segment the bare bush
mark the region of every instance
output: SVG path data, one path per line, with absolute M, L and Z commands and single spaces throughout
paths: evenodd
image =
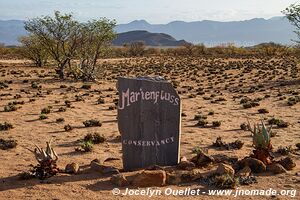
M 67 65 L 70 65 L 71 60 L 74 58 L 77 48 L 79 44 L 79 23 L 72 18 L 74 17 L 70 14 L 61 15 L 60 12 L 56 11 L 54 17 L 47 16 L 38 18 L 31 19 L 25 23 L 25 29 L 30 33 L 35 36 L 38 40 L 43 46 L 45 50 L 57 64 L 57 68 L 56 71 L 61 79 L 65 78 L 64 70 Z
M 33 35 L 28 35 L 30 36 L 24 36 L 19 38 L 19 40 L 23 48 L 22 49 L 22 56 L 23 54 L 25 58 L 32 60 L 35 64 L 36 66 L 40 67 L 46 63 L 47 61 L 48 56 L 46 51 L 45 49 L 37 37 Z
M 81 79 L 85 81 L 94 80 L 97 70 L 98 72 L 97 65 L 97 61 L 101 54 L 107 50 L 111 42 L 115 37 L 115 33 L 113 29 L 115 25 L 115 21 L 111 21 L 105 18 L 102 19 L 90 21 L 81 25 L 80 31 L 79 44 L 80 44 L 77 50 L 77 54 L 80 59 L 79 65 L 78 63 L 78 68 L 81 74 L 80 75 Z
M 124 46 L 127 50 L 129 56 L 140 56 L 144 55 L 146 47 L 144 42 L 142 41 L 135 41 L 137 42 L 133 42 L 129 44 L 124 44 Z

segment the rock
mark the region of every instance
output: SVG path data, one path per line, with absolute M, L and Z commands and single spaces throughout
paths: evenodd
M 97 171 L 102 171 L 103 169 L 103 167 L 100 163 L 95 160 L 93 160 L 92 162 L 91 160 L 90 166 L 92 170 Z
M 110 157 L 108 158 L 107 158 L 103 161 L 106 162 L 118 160 L 120 160 L 120 158 L 116 158 Z
M 126 178 L 123 174 L 115 174 L 117 175 L 113 175 L 111 178 L 111 182 L 115 185 L 121 187 L 128 186 L 129 184 L 128 180 Z
M 104 168 L 102 172 L 104 174 L 116 174 L 120 173 L 118 169 L 114 167 L 110 166 L 104 166 Z
M 270 151 L 265 149 L 254 149 L 252 154 L 251 157 L 257 159 L 261 161 L 266 165 L 268 165 L 272 164 L 272 159 L 274 158 L 274 154 Z M 269 148 L 272 149 L 272 145 L 270 143 Z
M 179 174 L 173 173 L 167 173 L 166 176 L 167 176 L 166 181 L 167 184 L 170 185 L 177 185 L 181 183 L 181 176 Z
M 239 178 L 238 176 L 239 184 L 242 185 L 250 185 L 254 183 L 257 183 L 257 180 L 255 176 L 240 176 Z
M 178 168 L 184 170 L 195 168 L 195 164 L 193 162 L 187 161 L 182 161 L 178 164 Z
M 174 171 L 170 173 L 167 173 L 167 181 L 166 179 L 167 184 L 172 185 L 177 185 L 182 183 L 186 183 L 194 181 L 200 178 L 199 176 L 200 174 L 193 170 L 191 171 L 185 170 L 183 171 Z
M 235 172 L 233 168 L 229 165 L 228 165 L 221 163 L 220 165 L 219 163 L 217 170 L 216 169 L 216 174 L 221 175 L 226 175 L 226 174 L 230 176 L 230 177 L 234 177 Z
M 132 182 L 130 183 L 134 186 L 139 187 L 153 187 L 158 186 L 156 187 L 164 186 L 166 183 L 166 172 L 162 170 L 151 171 L 147 171 L 145 170 L 141 172 L 140 172 L 132 177 Z
M 249 166 L 251 170 L 252 171 L 256 173 L 261 173 L 266 171 L 266 165 L 261 161 L 257 159 L 253 158 L 244 158 L 243 160 L 239 161 L 239 166 L 242 168 L 246 167 L 244 166 Z
M 214 158 L 211 156 L 203 152 L 198 153 L 195 157 L 193 157 L 191 161 L 196 164 L 196 165 L 201 167 L 205 167 L 215 162 Z
M 101 163 L 101 160 L 97 158 L 91 161 L 92 162 Z M 105 161 L 104 160 L 104 162 L 105 162 Z
M 165 169 L 161 166 L 157 165 L 152 165 L 148 167 L 147 166 L 146 170 L 163 170 Z
M 287 170 L 292 170 L 295 166 L 296 168 L 296 163 L 294 161 L 291 157 L 287 157 L 283 159 L 278 162 Z
M 184 156 L 180 158 L 181 163 L 183 161 L 188 161 L 186 157 Z
M 241 177 L 249 177 L 251 173 L 251 168 L 249 166 L 245 166 L 245 167 L 236 173 L 236 176 Z
M 217 154 L 212 156 L 214 159 L 216 163 L 223 163 L 227 164 L 232 165 L 238 161 L 238 157 L 236 156 L 234 156 L 230 157 L 224 154 Z
M 90 165 L 90 166 L 92 170 L 100 172 L 102 174 L 111 174 L 116 173 L 116 174 L 120 173 L 118 169 L 114 167 L 110 166 L 106 166 L 94 161 L 92 161 Z
M 167 173 L 166 176 L 167 174 L 166 183 L 169 185 L 177 185 L 181 183 L 182 183 L 181 175 L 183 174 L 179 173 L 175 172 L 177 173 Z
M 204 174 L 202 170 L 198 169 L 194 169 L 190 171 L 190 175 L 192 179 L 192 181 L 196 181 L 197 180 L 202 179 Z
M 76 163 L 70 163 L 72 164 L 67 164 L 65 168 L 65 172 L 71 174 L 75 174 L 79 172 L 79 165 Z
M 267 171 L 271 172 L 275 174 L 279 174 L 288 172 L 286 170 L 281 164 L 276 163 L 274 164 L 268 165 L 267 167 Z

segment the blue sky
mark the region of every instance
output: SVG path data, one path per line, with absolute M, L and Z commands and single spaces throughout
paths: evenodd
M 56 10 L 69 13 L 72 12 L 77 19 L 84 21 L 95 18 L 104 17 L 112 19 L 116 19 L 118 23 L 126 23 L 135 20 L 144 19 L 151 23 L 167 23 L 176 20 L 188 21 L 213 20 L 223 21 L 242 20 L 259 17 L 268 18 L 281 15 L 281 11 L 289 5 L 297 0 L 146 0 L 89 0 L 0 0 L 0 19 L 26 19 L 43 15 L 51 15 Z

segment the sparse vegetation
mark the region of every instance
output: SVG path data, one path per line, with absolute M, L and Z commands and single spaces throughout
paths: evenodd
M 241 130 L 248 131 L 249 127 L 248 129 L 248 124 L 244 123 L 243 122 L 240 126 Z
M 47 16 L 31 19 L 25 22 L 25 29 L 29 32 L 31 37 L 37 42 L 37 47 L 41 46 L 43 51 L 48 54 L 50 58 L 54 60 L 57 66 L 56 72 L 62 80 L 65 78 L 65 70 L 68 66 L 70 74 L 72 74 L 74 78 L 80 78 L 84 80 L 91 80 L 95 77 L 96 62 L 99 57 L 101 52 L 106 49 L 108 44 L 114 39 L 115 35 L 113 29 L 116 23 L 105 18 L 97 20 L 89 21 L 85 23 L 80 23 L 74 19 L 71 14 L 62 14 L 56 10 L 53 17 Z M 71 62 L 76 56 L 80 58 L 80 64 L 74 66 Z
M 93 119 L 89 120 L 87 120 L 83 122 L 84 126 L 87 127 L 98 127 L 102 126 L 102 124 L 99 120 Z
M 208 113 L 208 115 L 214 115 L 214 111 L 212 110 L 211 109 Z
M 276 118 L 272 118 L 268 120 L 268 123 L 271 125 L 277 125 L 277 127 L 281 128 L 285 128 L 289 126 L 289 123 L 284 121 L 281 119 Z
M 70 131 L 74 129 L 73 128 L 71 125 L 68 124 L 64 126 L 64 130 L 66 131 Z
M 65 102 L 66 107 L 71 107 L 71 101 L 67 100 Z M 66 110 L 62 111 L 63 112 Z
M 223 148 L 228 150 L 233 149 L 241 149 L 243 147 L 244 143 L 242 141 L 238 140 L 235 141 L 230 143 L 225 143 L 222 139 L 221 137 L 217 137 L 216 141 L 211 145 L 218 148 Z
M 106 140 L 104 136 L 99 134 L 100 133 L 90 133 L 86 135 L 85 135 L 83 139 L 81 140 L 80 141 L 80 147 L 76 147 L 75 150 L 75 151 L 84 152 L 91 152 L 93 149 L 94 144 L 98 144 L 102 143 Z
M 258 113 L 263 114 L 269 113 L 269 111 L 267 109 L 263 108 L 261 109 L 260 110 L 259 108 Z
M 49 107 L 46 107 L 41 110 L 41 114 L 49 114 L 51 111 L 51 106 L 47 106 Z
M 98 60 L 97 65 L 93 70 L 93 52 L 97 49 L 97 44 L 86 51 L 88 42 L 82 46 L 77 46 L 75 53 L 68 58 L 61 55 L 61 61 L 65 60 L 64 75 L 65 81 L 57 80 L 57 74 L 50 66 L 55 65 L 59 74 L 58 62 L 49 57 L 49 67 L 36 67 L 19 64 L 0 64 L 0 75 L 3 79 L 0 84 L 2 107 L 7 106 L 7 111 L 17 110 L 21 104 L 23 109 L 10 113 L 3 113 L 1 121 L 10 120 L 16 128 L 10 132 L 2 132 L 3 137 L 20 137 L 20 131 L 27 133 L 21 136 L 22 146 L 41 140 L 46 136 L 53 135 L 58 143 L 58 151 L 63 149 L 62 155 L 74 153 L 73 140 L 79 138 L 75 151 L 101 153 L 105 156 L 114 153 L 113 158 L 108 158 L 96 166 L 105 167 L 116 162 L 107 162 L 120 159 L 119 151 L 122 141 L 117 128 L 117 112 L 116 107 L 119 101 L 115 85 L 117 77 L 157 75 L 172 83 L 183 101 L 183 110 L 181 119 L 183 130 L 181 144 L 183 157 L 189 157 L 191 147 L 197 146 L 191 150 L 195 156 L 191 159 L 183 158 L 174 171 L 181 167 L 188 169 L 211 167 L 221 163 L 228 164 L 228 169 L 232 169 L 235 174 L 228 177 L 226 173 L 221 175 L 212 176 L 209 180 L 201 176 L 201 181 L 209 181 L 209 185 L 222 188 L 233 188 L 239 183 L 243 185 L 255 183 L 259 173 L 269 169 L 274 164 L 284 172 L 286 167 L 291 170 L 294 165 L 292 158 L 299 153 L 300 144 L 290 146 L 290 141 L 294 141 L 298 130 L 297 122 L 299 117 L 296 111 L 299 105 L 298 67 L 299 50 L 295 47 L 290 47 L 269 43 L 248 48 L 229 45 L 214 47 L 206 47 L 202 45 L 192 45 L 171 49 L 160 49 L 150 50 L 146 47 L 133 55 L 129 52 L 129 47 L 112 47 L 108 54 L 108 43 L 101 45 L 99 57 L 111 58 L 116 56 L 117 51 L 126 58 Z M 270 118 L 272 113 L 278 116 L 269 120 L 267 126 L 262 123 L 252 126 L 244 122 L 244 115 L 249 115 L 254 118 L 262 117 L 266 120 Z M 8 165 L 12 169 L 16 168 L 10 162 L 14 156 L 8 158 L 7 155 L 18 155 L 19 148 L 3 154 L 4 165 Z M 239 128 L 246 131 L 252 131 L 253 145 L 253 152 L 248 158 L 249 148 L 249 132 L 240 131 Z M 274 155 L 270 138 L 277 134 L 269 127 L 283 128 L 291 125 L 290 129 L 278 129 L 278 134 L 272 141 L 276 150 Z M 186 179 L 193 178 L 197 170 L 187 170 L 188 174 L 180 177 Z M 243 156 L 256 164 L 250 163 L 248 167 L 240 164 Z M 78 156 L 85 156 L 76 153 L 76 156 L 66 156 L 82 164 Z M 10 130 L 10 125 L 1 123 L 0 130 Z M 96 80 L 96 82 L 81 82 L 70 80 L 74 78 L 86 81 Z M 246 169 L 247 176 L 239 177 L 239 172 Z M 280 159 L 282 155 L 290 155 L 291 159 Z M 86 120 L 99 114 L 101 120 L 94 119 Z M 213 149 L 213 155 L 208 155 L 208 146 Z M 78 40 L 85 40 L 78 30 Z M 105 129 L 98 133 L 102 121 Z M 81 121 L 85 127 L 97 127 L 87 129 L 79 126 Z M 52 119 L 38 122 L 37 119 L 44 119 L 48 117 Z M 24 178 L 30 178 L 32 174 L 24 174 Z M 284 182 L 285 177 L 281 176 L 280 184 Z M 37 131 L 40 137 L 34 137 Z M 278 178 L 274 176 L 274 181 L 278 182 Z M 48 105 L 41 110 L 41 105 Z M 261 166 L 264 170 L 256 171 Z M 273 176 L 267 173 L 262 176 Z M 89 36 L 95 32 L 89 31 Z M 68 52 L 71 46 L 66 46 Z M 13 146 L 11 141 L 7 146 Z M 204 127 L 200 131 L 198 127 Z M 211 170 L 207 168 L 202 171 Z
M 140 56 L 144 55 L 146 46 L 145 47 L 145 43 L 141 41 L 135 41 L 137 42 L 133 42 L 129 44 L 124 44 L 124 48 L 126 48 L 129 55 L 127 56 Z
M 93 87 L 92 86 L 91 84 L 84 84 L 84 86 L 83 84 L 81 88 L 84 89 L 89 90 Z
M 207 149 L 204 149 L 200 147 L 196 147 L 192 149 L 192 153 L 197 155 L 203 152 L 207 153 Z
M 63 118 L 57 118 L 56 121 L 57 123 L 61 123 L 65 121 L 65 119 Z
M 293 150 L 292 146 L 285 146 L 287 147 L 280 146 L 277 150 L 276 152 L 282 155 L 288 155 L 293 152 Z
M 75 148 L 76 151 L 83 152 L 91 152 L 93 149 L 93 145 L 92 141 L 88 140 L 89 141 L 82 141 L 80 147 Z
M 221 125 L 221 121 L 213 121 L 212 124 L 213 127 L 220 127 Z
M 56 153 L 52 147 L 51 146 L 51 139 L 47 144 L 45 151 L 44 149 L 37 146 L 33 153 L 34 153 L 35 157 L 38 162 L 38 164 L 30 171 L 30 175 L 31 174 L 37 178 L 43 180 L 47 178 L 49 178 L 57 174 L 59 170 L 57 166 L 58 157 Z
M 5 106 L 4 107 L 4 112 L 10 112 L 15 111 L 19 108 L 15 105 L 13 104 L 9 104 Z
M 249 122 L 248 125 L 250 132 L 251 130 L 253 141 L 253 145 L 255 149 L 254 151 L 253 149 L 253 154 L 252 156 L 257 159 L 260 160 L 267 165 L 267 164 L 271 164 L 273 158 L 271 154 L 272 147 L 271 140 L 271 132 L 272 127 L 271 127 L 267 129 L 262 119 L 261 122 L 261 124 L 254 124 L 254 126 L 252 128 Z
M 100 98 L 97 100 L 97 104 L 104 104 L 105 102 L 106 101 L 102 98 Z
M 41 120 L 48 119 L 48 116 L 44 114 L 40 114 L 39 119 Z
M 67 109 L 64 107 L 60 107 L 58 110 L 58 112 L 65 112 Z
M 83 141 L 90 141 L 94 144 L 104 143 L 103 142 L 105 141 L 105 137 L 104 136 L 99 134 L 100 133 L 94 133 L 92 134 L 91 133 L 87 134 L 84 138 Z
M 9 130 L 13 128 L 13 125 L 7 122 L 3 122 L 5 123 L 0 123 L 0 131 L 5 131 Z
M 38 38 L 36 36 L 32 35 L 27 35 L 29 36 L 22 36 L 19 40 L 22 45 L 22 54 L 24 57 L 29 59 L 32 60 L 37 67 L 40 67 L 46 64 L 48 57 L 47 53 L 45 49 Z
M 233 177 L 227 174 L 223 174 L 225 175 L 217 175 L 210 177 L 210 185 L 212 185 L 218 188 L 225 189 L 232 189 L 236 188 L 239 184 L 239 181 Z
M 208 121 L 204 119 L 199 119 L 197 124 L 196 125 L 196 126 L 205 127 L 208 123 Z
M 14 148 L 17 146 L 17 141 L 15 140 L 7 139 L 9 140 L 1 139 L 0 137 L 0 149 L 2 150 L 6 150 Z

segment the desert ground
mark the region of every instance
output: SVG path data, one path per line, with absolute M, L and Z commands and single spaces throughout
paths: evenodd
M 0 138 L 17 140 L 16 148 L 0 150 L 0 199 L 90 199 L 148 199 L 148 197 L 134 196 L 113 196 L 111 190 L 116 187 L 110 181 L 111 175 L 104 175 L 93 170 L 89 169 L 90 162 L 96 158 L 103 161 L 109 158 L 105 163 L 118 168 L 122 171 L 122 152 L 119 131 L 118 133 L 116 104 L 118 97 L 116 87 L 116 77 L 121 76 L 161 76 L 173 83 L 182 100 L 182 119 L 180 156 L 184 156 L 189 159 L 193 157 L 192 151 L 196 146 L 208 150 L 209 155 L 221 154 L 241 159 L 251 154 L 253 150 L 251 132 L 240 129 L 240 125 L 247 122 L 247 118 L 252 122 L 256 122 L 262 117 L 267 121 L 273 117 L 280 119 L 287 123 L 287 127 L 273 127 L 274 136 L 271 140 L 274 152 L 279 148 L 291 146 L 290 151 L 286 153 L 296 162 L 297 166 L 286 173 L 275 175 L 269 172 L 254 174 L 257 179 L 257 183 L 238 187 L 242 189 L 293 189 L 298 190 L 295 199 L 299 199 L 300 185 L 300 166 L 299 151 L 295 145 L 300 142 L 300 105 L 298 97 L 300 90 L 300 77 L 299 66 L 294 57 L 260 59 L 256 58 L 239 59 L 231 58 L 215 58 L 161 57 L 152 57 L 131 58 L 123 59 L 110 59 L 98 61 L 102 65 L 101 76 L 96 82 L 86 83 L 69 79 L 62 81 L 57 78 L 53 67 L 34 67 L 29 61 L 19 60 L 0 60 L 0 123 L 8 122 L 14 125 L 12 129 L 5 131 L 0 131 Z M 62 173 L 42 181 L 37 179 L 20 180 L 18 174 L 28 170 L 37 163 L 31 150 L 35 148 L 34 144 L 44 146 L 49 139 L 53 137 L 52 144 L 59 157 L 58 167 L 64 169 L 68 163 L 77 162 L 80 167 L 80 173 L 73 175 Z M 83 138 L 86 134 L 95 132 L 102 134 L 107 139 L 104 143 L 94 145 L 92 152 L 79 152 L 74 150 L 81 145 L 77 141 Z M 228 149 L 218 148 L 211 146 L 218 137 L 222 137 L 223 141 L 228 143 L 237 140 L 244 142 L 242 149 Z M 212 188 L 200 182 L 162 187 L 181 188 L 191 187 L 206 190 Z M 237 197 L 234 199 L 291 199 L 291 196 L 248 196 L 246 197 Z M 234 197 L 201 195 L 200 197 L 187 196 L 183 199 L 230 199 Z M 99 119 L 102 123 L 102 127 L 84 127 L 83 122 L 90 119 Z M 202 115 L 207 116 L 208 126 L 202 127 L 197 125 L 196 115 Z M 21 103 L 16 105 L 17 110 L 9 112 L 4 112 L 4 106 L 13 101 Z M 47 115 L 47 119 L 39 120 L 41 109 L 51 105 L 51 112 Z M 153 199 L 167 199 L 182 198 L 182 196 L 158 196 Z M 221 127 L 211 127 L 212 121 L 221 121 Z M 248 104 L 244 107 L 247 98 L 249 102 L 255 102 L 254 107 L 246 108 Z M 276 160 L 287 156 L 275 152 Z M 64 127 L 68 124 L 74 128 L 69 131 L 65 131 Z M 208 171 L 216 166 L 210 166 L 199 170 Z M 267 113 L 259 114 L 258 109 L 266 109 Z M 81 87 L 86 84 L 91 84 L 90 90 Z M 65 100 L 71 101 L 71 106 L 66 107 Z M 57 123 L 57 118 L 64 118 L 64 122 Z M 66 108 L 64 112 L 58 112 L 61 107 Z M 244 104 L 240 103 L 244 99 Z

